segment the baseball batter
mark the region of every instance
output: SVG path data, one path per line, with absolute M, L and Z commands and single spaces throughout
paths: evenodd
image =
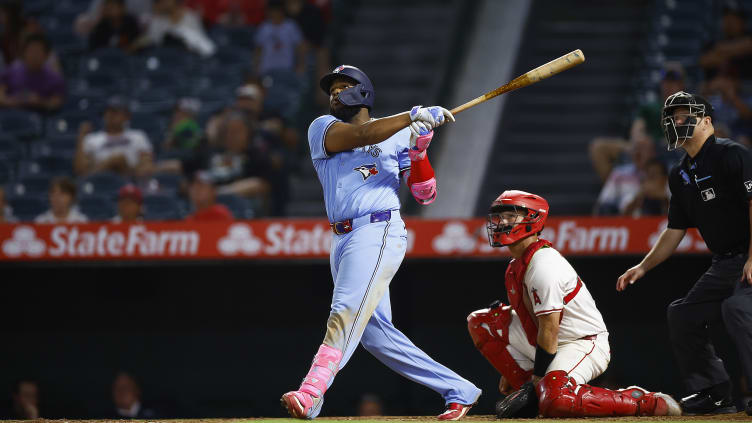
M 400 217 L 398 191 L 401 180 L 407 183 L 413 196 L 422 204 L 429 204 L 436 199 L 436 180 L 426 152 L 433 134 L 432 129 L 454 117 L 442 107 L 413 107 L 411 111 L 380 119 L 370 118 L 370 112 L 374 103 L 374 88 L 366 74 L 356 67 L 343 65 L 321 79 L 320 86 L 330 97 L 330 114 L 315 119 L 309 127 L 308 138 L 313 163 L 323 188 L 327 215 L 334 233 L 331 247 L 330 264 L 334 287 L 332 303 L 325 336 L 299 389 L 282 395 L 281 402 L 293 418 L 314 419 L 322 408 L 324 394 L 339 370 L 343 368 L 359 344 L 394 371 L 441 394 L 447 409 L 439 416 L 439 420 L 457 420 L 463 417 L 481 394 L 481 390 L 449 369 L 433 360 L 392 325 L 388 287 L 404 257 L 407 244 L 405 224 Z
M 505 282 L 510 305 L 495 303 L 489 308 L 471 313 L 468 317 L 468 327 L 475 345 L 501 374 L 500 390 L 506 395 L 532 381 L 538 396 L 538 407 L 533 415 L 541 414 L 546 417 L 612 416 L 633 415 L 680 415 L 681 411 L 677 402 L 667 395 L 633 387 L 618 392 L 585 384 L 604 372 L 610 361 L 609 334 L 592 296 L 569 262 L 545 240 L 539 238 L 549 212 L 548 202 L 540 196 L 520 191 L 504 191 L 492 204 L 488 216 L 487 230 L 491 247 L 508 247 L 513 257 L 506 271 Z

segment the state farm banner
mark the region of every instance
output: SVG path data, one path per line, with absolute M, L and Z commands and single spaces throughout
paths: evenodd
M 327 221 L 319 219 L 259 219 L 261 220 L 214 223 L 180 222 L 159 222 L 128 225 L 103 223 L 73 224 L 0 224 L 0 261 L 117 260 L 201 260 L 224 259 L 327 259 L 332 237 Z M 549 218 L 543 236 L 565 255 L 605 256 L 619 254 L 643 254 L 648 251 L 666 225 L 666 218 L 607 218 L 576 217 L 572 218 Z M 484 218 L 468 219 L 429 220 L 407 218 L 406 222 L 408 233 L 408 258 L 450 258 L 503 256 L 508 254 L 505 249 L 493 249 L 488 244 Z M 690 230 L 678 249 L 679 253 L 708 253 L 703 240 L 695 230 Z

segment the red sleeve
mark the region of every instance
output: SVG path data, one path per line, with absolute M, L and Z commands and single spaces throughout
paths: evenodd
M 434 171 L 431 165 L 427 155 L 423 159 L 418 161 L 411 161 L 410 173 L 407 182 L 409 187 L 413 184 L 427 181 L 435 177 Z

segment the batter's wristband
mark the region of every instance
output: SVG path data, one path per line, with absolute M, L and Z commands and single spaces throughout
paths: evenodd
M 539 345 L 536 348 L 536 350 L 533 373 L 536 376 L 540 377 L 544 377 L 548 368 L 552 362 L 556 354 L 552 354 L 547 351 Z

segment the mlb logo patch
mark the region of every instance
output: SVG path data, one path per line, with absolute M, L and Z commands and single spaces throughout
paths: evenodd
M 342 71 L 343 69 L 344 71 L 345 66 L 343 65 L 342 65 L 338 66 L 338 67 L 334 69 L 333 73 L 338 73 Z
M 702 191 L 701 192 L 701 196 L 704 201 L 709 201 L 715 198 L 716 196 L 714 192 L 713 188 L 709 188 Z
M 748 181 L 745 181 L 744 183 L 745 189 L 746 187 L 747 192 L 752 192 L 752 180 Z

